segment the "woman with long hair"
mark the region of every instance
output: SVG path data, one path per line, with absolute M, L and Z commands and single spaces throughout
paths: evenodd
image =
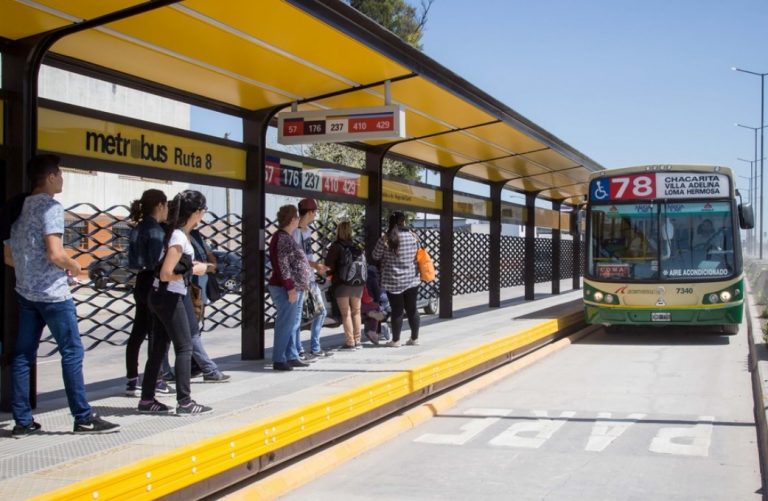
M 392 340 L 385 345 L 391 347 L 399 347 L 404 313 L 407 315 L 411 333 L 410 339 L 405 344 L 410 345 L 418 345 L 418 340 L 420 321 L 417 305 L 418 290 L 420 282 L 415 258 L 419 245 L 419 241 L 415 235 L 406 225 L 405 214 L 396 210 L 390 216 L 388 230 L 377 243 L 372 253 L 374 259 L 380 261 L 381 267 L 381 285 L 385 290 L 390 303 L 391 310 Z
M 290 205 L 286 205 L 279 208 L 277 215 L 278 230 L 272 236 L 269 246 L 269 257 L 272 268 L 272 273 L 269 281 L 268 288 L 276 309 L 273 349 L 273 370 L 289 371 L 296 367 L 306 367 L 310 364 L 300 361 L 295 340 L 295 333 L 300 323 L 304 296 L 310 285 L 312 274 L 305 252 L 291 235 L 298 228 L 299 218 L 297 207 Z
M 126 373 L 127 381 L 125 393 L 129 396 L 139 396 L 138 371 L 139 352 L 144 339 L 151 335 L 151 313 L 147 302 L 155 273 L 163 248 L 165 233 L 160 223 L 164 223 L 168 215 L 167 197 L 161 190 L 150 189 L 143 192 L 141 198 L 133 201 L 130 207 L 130 219 L 136 223 L 130 234 L 128 251 L 129 267 L 137 272 L 133 293 L 135 304 L 135 314 L 133 324 L 126 347 Z M 168 392 L 167 387 L 160 379 L 158 391 Z
M 341 273 L 344 262 L 353 260 L 353 254 L 362 254 L 362 250 L 353 241 L 353 233 L 351 223 L 347 221 L 341 221 L 337 227 L 337 239 L 331 244 L 326 259 L 326 263 L 332 275 L 332 291 L 339 308 L 345 336 L 345 344 L 339 349 L 346 350 L 353 350 L 362 348 L 361 337 L 361 300 L 363 293 L 364 281 L 358 285 L 345 283 Z M 363 281 L 367 277 L 367 269 L 364 269 Z
M 170 408 L 155 399 L 155 384 L 163 357 L 171 343 L 175 353 L 175 374 L 177 386 L 177 414 L 192 415 L 210 412 L 212 408 L 196 403 L 191 397 L 190 379 L 191 375 L 192 335 L 196 322 L 188 292 L 191 276 L 204 274 L 207 269 L 206 263 L 193 262 L 194 251 L 188 234 L 202 219 L 207 209 L 205 197 L 201 192 L 186 189 L 175 197 L 169 207 L 168 227 L 165 238 L 161 265 L 152 286 L 149 298 L 149 307 L 154 319 L 152 336 L 150 345 L 151 353 L 146 365 L 141 398 L 138 407 L 139 412 L 152 413 L 168 413 Z

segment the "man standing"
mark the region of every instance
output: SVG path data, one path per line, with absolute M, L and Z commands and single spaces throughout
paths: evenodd
M 11 435 L 18 438 L 37 432 L 41 429 L 41 425 L 33 420 L 29 395 L 30 373 L 36 362 L 37 352 L 43 328 L 47 325 L 57 343 L 61 356 L 62 376 L 70 410 L 74 418 L 74 433 L 101 433 L 117 431 L 119 425 L 103 420 L 93 412 L 87 401 L 82 366 L 84 352 L 79 332 L 75 307 L 68 282 L 78 276 L 81 270 L 80 265 L 66 254 L 62 240 L 64 232 L 64 208 L 52 197 L 62 192 L 63 178 L 59 165 L 61 159 L 54 155 L 38 155 L 29 161 L 28 174 L 33 191 L 25 200 L 19 217 L 12 225 L 9 240 L 4 242 L 4 259 L 6 264 L 15 268 L 17 297 L 19 305 L 19 328 L 12 360 L 12 411 L 15 422 Z
M 323 264 L 318 262 L 312 247 L 312 232 L 309 226 L 315 219 L 317 212 L 317 205 L 314 199 L 306 198 L 300 201 L 298 205 L 300 219 L 297 228 L 293 233 L 294 240 L 301 246 L 307 257 L 310 267 L 318 273 L 323 274 L 327 272 L 329 268 Z M 301 360 L 310 361 L 320 357 L 327 357 L 333 354 L 325 351 L 321 348 L 319 337 L 327 314 L 324 303 L 320 301 L 319 305 L 321 309 L 320 314 L 314 318 L 311 325 L 310 350 L 309 355 L 303 351 L 301 341 L 301 326 L 297 328 L 295 335 L 296 346 Z M 321 293 L 315 280 L 310 280 L 310 292 L 321 298 Z

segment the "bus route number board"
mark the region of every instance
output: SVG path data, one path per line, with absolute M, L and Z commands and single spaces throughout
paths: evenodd
M 728 197 L 730 188 L 727 176 L 716 172 L 673 172 L 642 173 L 620 176 L 605 177 L 593 180 L 590 190 L 590 196 L 593 201 L 609 201 L 678 198 L 707 198 Z
M 359 176 L 346 174 L 339 171 L 318 169 L 307 169 L 293 165 L 281 164 L 278 159 L 268 158 L 265 167 L 265 180 L 267 185 L 279 187 L 357 197 L 360 182 Z
M 370 139 L 400 139 L 405 138 L 405 115 L 401 105 L 384 105 L 384 106 L 330 110 L 317 110 L 297 112 L 287 112 L 278 114 L 278 143 L 283 144 L 301 144 L 325 142 L 335 142 L 358 141 Z

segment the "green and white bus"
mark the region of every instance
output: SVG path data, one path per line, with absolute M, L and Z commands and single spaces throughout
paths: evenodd
M 583 291 L 587 323 L 609 325 L 718 325 L 727 333 L 736 333 L 742 320 L 744 295 L 743 268 L 739 228 L 752 229 L 754 216 L 750 204 L 737 204 L 732 172 L 726 167 L 691 165 L 653 165 L 597 172 L 590 177 L 586 216 L 586 261 Z

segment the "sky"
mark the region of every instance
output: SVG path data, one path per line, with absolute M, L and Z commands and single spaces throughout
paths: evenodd
M 734 125 L 760 126 L 760 77 L 730 70 L 733 66 L 761 73 L 768 72 L 768 0 L 434 0 L 422 40 L 424 53 L 605 167 L 612 168 L 644 164 L 697 163 L 731 166 L 739 176 L 750 176 L 750 164 L 736 159 L 754 160 L 754 132 Z M 231 120 L 196 119 L 199 109 L 192 116 L 193 128 L 208 127 L 215 136 L 229 130 L 235 140 L 241 140 L 241 126 Z M 748 179 L 737 178 L 739 186 L 747 193 Z
M 726 165 L 736 169 L 738 175 L 749 176 L 750 165 L 736 158 L 754 159 L 754 131 L 733 126 L 736 122 L 758 128 L 760 119 L 760 77 L 732 71 L 733 66 L 761 73 L 768 73 L 768 0 L 538 0 L 434 0 L 422 42 L 426 54 L 607 168 L 660 163 L 700 163 Z M 745 192 L 749 180 L 738 179 Z

